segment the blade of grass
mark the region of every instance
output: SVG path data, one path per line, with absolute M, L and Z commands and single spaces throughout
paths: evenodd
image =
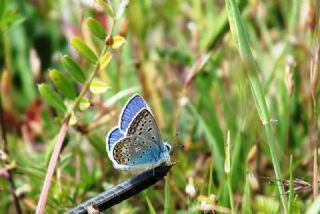
M 231 167 L 231 154 L 230 156 L 231 150 L 230 133 L 230 131 L 228 131 L 227 138 L 226 147 L 225 152 L 226 150 L 225 163 L 225 171 L 227 178 L 228 189 L 229 193 L 229 197 L 231 209 L 231 213 L 234 214 L 235 212 L 233 196 L 232 185 L 232 181 L 230 173 Z
M 210 196 L 212 190 L 213 184 L 213 173 L 214 161 L 214 157 L 213 159 L 214 155 L 214 151 L 212 148 L 212 160 L 210 165 L 209 174 L 208 189 L 207 195 Z
M 226 32 L 228 32 L 229 27 L 228 22 L 228 16 L 226 11 L 224 11 L 222 12 L 226 14 L 223 14 L 224 17 L 223 17 L 220 25 L 214 33 L 214 34 L 211 39 L 207 46 L 206 50 L 209 51 L 213 49 L 219 42 L 222 39 Z M 238 6 L 240 10 L 240 11 L 247 5 L 248 1 L 238 0 L 239 4 Z
M 292 154 L 290 157 L 290 176 L 289 191 L 288 209 L 288 213 L 291 214 L 292 212 L 292 208 L 294 205 L 294 193 L 293 180 L 292 165 Z
M 156 214 L 156 212 L 151 202 L 148 197 L 146 197 L 147 205 L 148 203 L 149 213 L 152 214 Z
M 222 179 L 223 171 L 223 167 L 221 163 L 223 163 L 222 154 L 219 149 L 220 147 L 217 141 L 211 132 L 208 126 L 202 117 L 193 105 L 189 104 L 189 107 L 191 111 L 199 121 L 199 125 L 201 125 L 204 131 L 204 132 L 210 147 L 212 144 L 214 155 L 213 153 L 214 163 L 217 171 L 217 175 L 219 178 L 220 181 Z
M 250 177 L 249 173 L 247 173 L 246 178 L 246 180 L 244 192 L 242 206 L 242 213 L 245 214 L 251 214 L 252 212 L 250 206 L 250 201 L 251 197 L 250 186 L 249 175 Z
M 240 12 L 235 0 L 225 0 L 227 8 L 230 28 L 233 37 L 236 41 L 238 48 L 239 54 L 247 69 L 247 73 L 251 88 L 251 89 L 259 116 L 264 126 L 267 137 L 267 140 L 275 173 L 277 180 L 280 181 L 282 180 L 280 165 L 277 157 L 275 140 L 272 132 L 272 128 L 270 122 L 270 116 L 263 91 L 262 86 L 259 80 L 258 73 L 259 70 L 251 52 L 250 48 L 248 35 L 241 18 Z M 284 213 L 287 213 L 287 208 L 286 197 L 284 191 L 283 185 L 279 184 L 278 187 Z
M 170 188 L 170 177 L 168 173 L 167 176 L 165 179 L 165 201 L 164 214 L 168 214 L 173 213 L 172 200 Z

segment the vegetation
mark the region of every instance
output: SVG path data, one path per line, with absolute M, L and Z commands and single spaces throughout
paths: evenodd
M 131 173 L 115 170 L 107 155 L 105 141 L 107 132 L 116 125 L 123 106 L 131 95 L 137 93 L 145 98 L 153 112 L 161 129 L 163 137 L 173 144 L 172 162 L 178 162 L 171 170 L 165 180 L 104 212 L 111 213 L 207 213 L 215 211 L 222 213 L 319 213 L 318 179 L 319 175 L 318 165 L 319 123 L 319 68 L 320 42 L 319 24 L 320 4 L 318 0 L 268 1 L 226 0 L 154 1 L 150 0 L 132 1 L 97 0 L 93 1 L 40 1 L 2 0 L 0 4 L 1 137 L 0 152 L 0 210 L 6 213 L 62 213 L 131 177 Z

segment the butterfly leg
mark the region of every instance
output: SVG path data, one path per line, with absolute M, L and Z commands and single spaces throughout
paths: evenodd
M 166 161 L 167 166 L 168 165 L 171 165 L 172 164 L 169 156 Z
M 153 170 L 153 176 L 155 176 L 155 169 L 156 163 L 154 162 L 152 162 L 151 166 Z

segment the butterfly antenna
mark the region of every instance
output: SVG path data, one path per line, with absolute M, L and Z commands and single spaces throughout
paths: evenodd
M 168 140 L 169 141 L 174 141 L 172 140 L 179 136 L 179 133 L 174 134 L 176 135 L 171 136 Z
M 177 145 L 177 147 L 178 149 L 183 150 L 184 150 L 184 145 L 180 143 Z
M 174 143 L 176 144 L 172 144 L 174 148 L 178 148 L 179 150 L 183 150 L 184 149 L 184 145 L 181 143 Z M 176 134 L 170 138 L 170 141 L 174 141 L 171 139 L 173 139 L 179 136 L 181 134 L 178 132 L 176 132 Z

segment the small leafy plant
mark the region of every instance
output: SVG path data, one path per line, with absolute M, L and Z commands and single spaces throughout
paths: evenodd
M 125 43 L 125 39 L 118 35 L 113 35 L 114 24 L 121 15 L 128 2 L 123 0 L 115 17 L 112 7 L 102 0 L 98 0 L 99 4 L 111 18 L 112 25 L 107 34 L 103 27 L 96 19 L 90 17 L 85 21 L 92 34 L 105 43 L 97 55 L 80 37 L 75 37 L 71 39 L 70 43 L 87 62 L 93 66 L 92 71 L 87 74 L 82 70 L 80 65 L 70 56 L 66 55 L 62 57 L 61 61 L 67 73 L 66 74 L 56 69 L 52 69 L 50 72 L 50 77 L 52 82 L 59 93 L 56 92 L 49 84 L 43 83 L 38 86 L 40 93 L 49 105 L 56 109 L 62 119 L 62 125 L 58 135 L 57 140 L 53 149 L 44 183 L 37 207 L 37 213 L 43 213 L 48 195 L 49 190 L 54 171 L 58 160 L 66 133 L 70 125 L 75 125 L 77 121 L 76 116 L 76 112 L 80 107 L 80 110 L 86 110 L 90 105 L 90 100 L 84 96 L 90 90 L 94 94 L 100 94 L 105 92 L 109 87 L 104 83 L 95 79 L 99 71 L 105 69 L 111 61 L 113 50 L 118 49 Z M 74 87 L 75 83 L 81 85 L 81 90 L 78 95 Z M 70 101 L 70 105 L 65 105 L 67 99 Z M 71 77 L 70 79 L 67 74 Z

